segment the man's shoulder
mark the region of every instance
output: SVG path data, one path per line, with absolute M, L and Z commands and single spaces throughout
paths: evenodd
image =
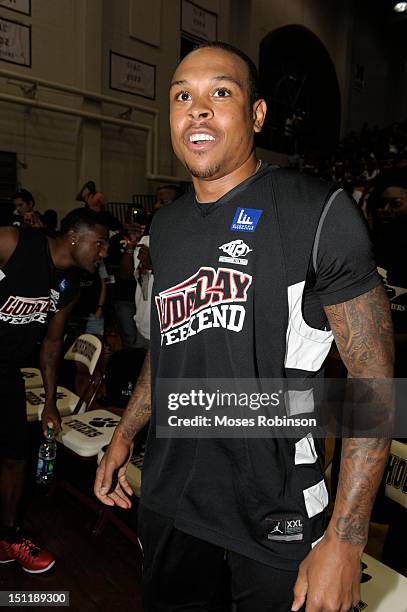
M 3 240 L 4 239 L 9 240 L 13 240 L 17 241 L 20 233 L 20 229 L 18 227 L 10 226 L 1 226 L 0 229 L 0 234 Z
M 287 223 L 292 224 L 293 220 L 297 219 L 300 226 L 304 223 L 310 223 L 311 225 L 318 220 L 327 203 L 332 195 L 341 191 L 336 184 L 317 177 L 304 174 L 292 169 L 280 168 L 273 172 L 271 176 L 272 186 L 275 196 L 276 204 L 282 221 L 285 219 Z
M 170 220 L 174 220 L 182 217 L 189 208 L 193 202 L 194 196 L 194 192 L 187 192 L 171 203 L 159 209 L 154 215 L 152 223 L 152 227 L 155 229 L 163 225 L 167 225 Z
M 12 247 L 14 251 L 18 244 L 25 248 L 31 248 L 31 245 L 36 245 L 44 243 L 46 239 L 44 232 L 37 228 L 25 227 L 10 227 L 0 227 L 0 239 L 2 246 L 7 248 L 7 246 Z
M 18 229 L 13 227 L 0 227 L 0 265 L 4 265 L 8 260 L 14 251 L 18 243 L 20 233 Z
M 325 192 L 333 190 L 337 187 L 335 183 L 318 177 L 307 174 L 291 168 L 273 168 L 269 174 L 274 178 L 275 182 L 280 183 L 284 187 L 293 187 L 305 190 Z
M 194 191 L 188 191 L 179 197 L 170 204 L 167 205 L 158 210 L 157 214 L 168 215 L 174 214 L 176 212 L 182 211 L 185 207 L 189 206 L 194 199 Z

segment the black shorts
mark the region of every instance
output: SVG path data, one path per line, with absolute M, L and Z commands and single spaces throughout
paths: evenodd
M 26 400 L 24 382 L 18 367 L 5 365 L 0 365 L 0 417 L 1 421 L 0 430 L 0 458 L 23 460 L 27 459 L 28 439 L 26 408 Z
M 220 612 L 231 611 L 231 600 L 234 604 L 233 610 L 237 612 L 289 612 L 294 598 L 293 591 L 298 572 L 276 569 L 235 553 L 228 551 L 175 529 L 172 520 L 149 510 L 142 506 L 139 510 L 138 532 L 143 551 L 143 600 L 145 612 Z

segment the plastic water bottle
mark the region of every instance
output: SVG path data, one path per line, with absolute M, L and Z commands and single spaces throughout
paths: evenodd
M 54 430 L 52 426 L 48 425 L 47 433 L 44 440 L 40 445 L 38 455 L 38 461 L 36 473 L 36 482 L 41 485 L 48 484 L 53 480 L 56 455 L 57 445 L 54 435 Z

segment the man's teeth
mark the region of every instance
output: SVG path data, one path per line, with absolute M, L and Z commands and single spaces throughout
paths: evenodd
M 200 134 L 197 133 L 190 136 L 190 142 L 195 143 L 201 141 L 214 141 L 215 139 L 214 137 L 208 134 L 203 133 L 201 134 Z

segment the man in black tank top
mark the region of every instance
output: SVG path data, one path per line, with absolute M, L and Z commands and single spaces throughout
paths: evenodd
M 42 419 L 43 430 L 47 432 L 47 423 L 52 421 L 56 434 L 61 430 L 61 420 L 56 405 L 57 375 L 65 324 L 79 291 L 78 267 L 93 273 L 98 264 L 107 253 L 108 232 L 103 215 L 83 209 L 76 209 L 67 215 L 61 225 L 61 236 L 54 238 L 47 237 L 41 229 L 0 227 L 0 407 L 2 423 L 0 431 L 0 563 L 17 560 L 27 572 L 38 573 L 46 571 L 56 563 L 51 553 L 38 547 L 22 536 L 18 526 L 20 503 L 23 492 L 27 458 L 27 432 L 25 392 L 20 367 L 42 338 L 40 361 L 46 395 Z
M 276 170 L 256 159 L 253 138 L 263 127 L 267 104 L 258 96 L 255 65 L 236 48 L 214 42 L 193 51 L 179 64 L 170 87 L 170 122 L 174 152 L 192 175 L 194 190 L 157 213 L 152 224 L 150 245 L 154 276 L 151 321 L 151 360 L 148 356 L 131 399 L 96 475 L 95 493 L 105 504 L 129 508 L 131 491 L 124 474 L 133 437 L 152 417 L 144 463 L 138 532 L 144 553 L 143 583 L 145 611 L 222 610 L 221 584 L 227 564 L 236 612 L 300 610 L 306 601 L 307 612 L 347 610 L 359 602 L 360 558 L 366 541 L 372 502 L 386 462 L 389 444 L 380 440 L 344 439 L 340 484 L 333 515 L 327 527 L 328 494 L 324 483 L 322 450 L 310 434 L 300 439 L 253 439 L 243 433 L 240 438 L 165 438 L 156 436 L 159 379 L 252 378 L 312 378 L 320 374 L 333 337 L 352 378 L 392 377 L 392 333 L 388 302 L 375 268 L 365 224 L 349 197 L 333 185 L 280 169 Z M 113 470 L 118 470 L 118 482 L 111 491 Z

